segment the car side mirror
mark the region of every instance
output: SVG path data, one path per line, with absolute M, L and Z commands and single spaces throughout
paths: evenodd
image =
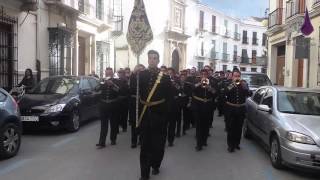
M 259 111 L 262 111 L 267 112 L 271 114 L 272 113 L 272 109 L 267 105 L 259 105 L 258 108 Z

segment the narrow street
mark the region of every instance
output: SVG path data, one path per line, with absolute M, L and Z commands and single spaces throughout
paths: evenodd
M 124 133 L 120 133 L 117 146 L 112 146 L 108 145 L 105 149 L 98 150 L 95 146 L 98 138 L 99 128 L 99 121 L 94 121 L 83 126 L 78 133 L 70 134 L 64 132 L 40 133 L 33 133 L 29 132 L 23 136 L 22 146 L 18 155 L 12 159 L 6 160 L 0 162 L 0 174 L 1 180 L 112 180 L 136 180 L 140 177 L 139 166 L 139 149 L 130 150 L 130 132 Z M 230 155 L 226 150 L 226 137 L 222 118 L 216 118 L 213 129 L 211 129 L 211 136 L 208 147 L 199 153 L 194 150 L 195 143 L 194 136 L 194 130 L 189 131 L 187 135 L 180 138 L 175 141 L 175 146 L 171 148 L 167 148 L 163 164 L 160 175 L 151 177 L 152 180 L 206 180 L 210 179 L 219 180 L 281 180 L 285 179 L 292 180 L 315 180 L 320 178 L 320 176 L 295 170 L 289 169 L 280 171 L 272 168 L 267 154 L 259 144 L 255 141 L 243 140 L 242 149 Z

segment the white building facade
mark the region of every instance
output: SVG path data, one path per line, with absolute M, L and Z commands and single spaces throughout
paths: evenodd
M 201 68 L 206 65 L 210 65 L 217 70 L 231 70 L 235 67 L 241 68 L 244 71 L 266 72 L 266 45 L 265 47 L 266 37 L 264 34 L 267 29 L 263 24 L 262 20 L 258 21 L 254 19 L 244 21 L 230 17 L 207 6 L 196 0 L 164 0 L 160 1 L 144 0 L 149 21 L 154 34 L 154 41 L 147 47 L 145 52 L 140 57 L 140 62 L 147 65 L 147 50 L 152 49 L 159 51 L 160 55 L 160 65 L 164 65 L 169 67 L 173 67 L 178 70 L 193 67 Z M 116 42 L 116 56 L 115 60 L 116 68 L 133 67 L 137 64 L 137 59 L 130 51 L 125 38 L 127 28 L 133 6 L 134 0 L 122 0 L 123 4 L 123 20 L 124 24 L 123 35 L 118 38 Z M 248 34 L 243 36 L 244 30 Z
M 196 49 L 194 57 L 190 56 L 189 65 L 200 68 L 206 65 L 214 66 L 216 71 L 222 71 L 231 70 L 236 67 L 243 71 L 262 72 L 266 72 L 266 37 L 265 33 L 268 27 L 264 26 L 265 19 L 251 18 L 247 20 L 242 20 L 228 16 L 207 6 L 198 3 L 198 27 L 196 31 L 196 35 L 191 38 L 195 38 L 197 43 L 195 47 L 188 47 L 191 49 Z
M 101 75 L 106 66 L 110 66 L 112 55 L 110 50 L 113 45 L 110 41 L 110 37 L 112 26 L 112 20 L 109 16 L 111 0 L 29 0 L 0 0 L 0 33 L 0 40 L 1 44 L 0 57 L 0 86 L 9 89 L 18 83 L 22 78 L 24 74 L 24 70 L 28 68 L 32 69 L 38 80 L 48 76 L 59 75 L 87 75 L 94 69 Z

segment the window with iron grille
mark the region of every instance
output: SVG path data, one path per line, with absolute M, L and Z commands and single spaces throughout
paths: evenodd
M 97 56 L 96 69 L 97 67 L 96 72 L 99 76 L 99 77 L 103 77 L 105 68 L 110 66 L 109 58 L 109 54 L 110 48 L 108 43 L 103 41 L 97 41 L 96 44 L 96 52 Z
M 18 27 L 17 22 L 17 18 L 13 17 L 10 16 L 5 13 L 3 7 L 0 10 L 0 87 L 5 88 L 3 89 L 9 90 L 18 83 L 18 48 L 17 35 L 18 37 L 17 31 Z
M 96 17 L 97 19 L 104 20 L 104 5 L 103 0 L 96 0 Z
M 204 30 L 204 12 L 202 11 L 200 11 L 200 15 L 199 24 L 199 30 Z
M 48 28 L 49 32 L 49 76 L 62 75 L 71 75 L 72 65 L 72 31 L 66 28 L 58 27 L 56 28 Z

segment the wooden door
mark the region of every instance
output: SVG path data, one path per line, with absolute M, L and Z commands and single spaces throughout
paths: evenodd
M 297 83 L 297 87 L 303 87 L 303 76 L 304 72 L 303 74 L 304 70 L 303 72 L 304 65 L 304 61 L 303 59 L 299 59 L 298 62 L 298 72 Z
M 284 74 L 285 60 L 285 56 L 280 56 L 278 57 L 277 58 L 277 63 L 276 78 L 276 83 L 279 85 L 283 86 L 284 84 Z

